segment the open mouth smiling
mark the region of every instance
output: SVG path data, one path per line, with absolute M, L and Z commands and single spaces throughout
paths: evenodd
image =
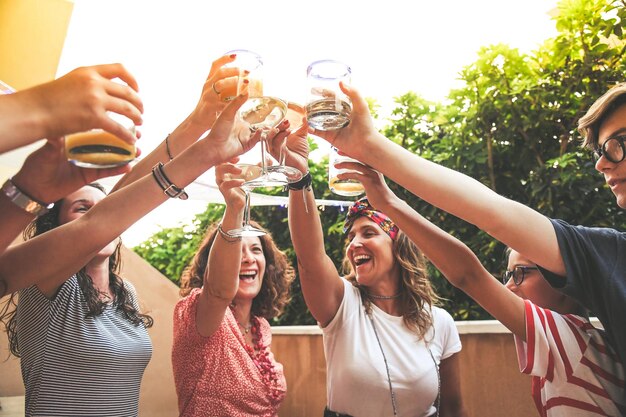
M 356 266 L 359 266 L 364 264 L 370 261 L 371 260 L 371 256 L 363 254 L 359 255 L 357 255 L 353 257 L 353 261 Z

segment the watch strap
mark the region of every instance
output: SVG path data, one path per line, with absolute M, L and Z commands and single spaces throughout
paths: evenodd
M 12 178 L 9 178 L 3 185 L 1 189 L 2 193 L 15 205 L 26 212 L 36 216 L 40 216 L 48 212 L 54 205 L 53 203 L 48 204 L 40 202 L 31 197 L 20 189 L 13 183 Z

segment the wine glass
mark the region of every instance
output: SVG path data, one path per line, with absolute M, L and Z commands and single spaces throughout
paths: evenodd
M 278 98 L 267 96 L 262 97 L 249 98 L 239 111 L 238 116 L 248 127 L 248 132 L 243 134 L 255 134 L 253 133 L 261 129 L 261 140 L 259 144 L 261 152 L 261 174 L 257 177 L 246 182 L 244 185 L 251 188 L 283 186 L 298 179 L 292 180 L 291 177 L 295 178 L 299 172 L 294 174 L 292 168 L 281 166 L 278 164 L 269 166 L 267 162 L 272 160 L 271 155 L 267 152 L 266 145 L 266 140 L 268 131 L 278 126 L 284 119 L 287 113 L 288 107 L 286 102 Z
M 245 194 L 245 201 L 243 223 L 241 228 L 226 231 L 230 236 L 237 237 L 248 237 L 261 236 L 266 234 L 265 232 L 250 225 L 250 192 L 254 188 L 245 184 L 259 177 L 262 173 L 262 169 L 259 165 L 245 164 L 237 164 L 236 166 L 242 170 L 242 174 L 229 174 L 231 179 L 242 179 L 246 181 L 241 187 Z
M 280 147 L 280 151 L 277 160 L 277 165 L 271 165 L 266 168 L 271 174 L 280 174 L 286 177 L 287 181 L 291 183 L 299 181 L 303 176 L 302 172 L 296 168 L 285 166 L 285 160 L 286 154 L 284 151 L 286 144 L 284 144 Z M 293 102 L 287 102 L 287 110 L 284 119 L 288 120 L 290 124 L 290 128 L 292 132 L 300 128 L 303 123 L 302 121 L 305 113 L 304 108 L 300 105 Z

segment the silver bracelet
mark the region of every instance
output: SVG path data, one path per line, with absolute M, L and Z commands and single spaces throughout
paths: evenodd
M 217 230 L 220 236 L 228 243 L 235 243 L 242 240 L 242 237 L 233 236 L 231 235 L 227 232 L 223 230 L 221 222 L 220 224 L 218 224 Z

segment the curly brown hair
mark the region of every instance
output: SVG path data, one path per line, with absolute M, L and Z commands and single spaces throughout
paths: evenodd
M 123 314 L 124 318 L 135 325 L 143 324 L 147 329 L 153 325 L 153 320 L 151 316 L 141 313 L 135 309 L 129 292 L 122 279 L 118 274 L 121 267 L 121 258 L 120 254 L 121 244 L 121 239 L 114 252 L 109 258 L 109 284 L 113 297 L 113 302 L 117 310 Z M 9 342 L 10 352 L 17 357 L 20 357 L 17 333 L 17 323 L 16 310 L 18 302 L 16 293 L 13 293 L 0 309 L 0 320 L 5 326 Z M 85 298 L 88 309 L 86 317 L 94 317 L 100 315 L 104 310 L 107 303 L 102 300 L 100 292 L 95 287 L 91 278 L 83 268 L 76 273 L 79 286 Z M 52 209 L 44 215 L 40 216 L 27 226 L 23 233 L 25 239 L 33 238 L 59 226 L 59 213 L 65 199 L 61 199 L 55 203 Z M 97 189 L 106 194 L 106 190 L 99 183 L 92 183 L 86 185 Z
M 430 307 L 437 305 L 440 299 L 432 287 L 427 271 L 426 259 L 420 249 L 400 229 L 392 247 L 393 255 L 400 268 L 401 277 L 400 282 L 400 296 L 399 300 L 402 313 L 403 321 L 408 328 L 416 332 L 420 340 L 424 337 L 433 324 Z M 346 253 L 343 260 L 342 268 L 346 279 L 359 289 L 366 312 L 371 315 L 371 308 L 372 300 L 367 291 L 367 287 L 358 284 L 352 265 Z
M 265 272 L 259 294 L 254 298 L 251 311 L 253 315 L 263 317 L 268 320 L 280 315 L 290 300 L 290 289 L 296 273 L 288 260 L 286 254 L 277 247 L 270 234 L 256 222 L 250 221 L 251 225 L 266 232 L 266 234 L 259 237 L 266 262 Z M 217 225 L 214 225 L 207 230 L 205 237 L 191 262 L 183 272 L 181 279 L 180 296 L 185 297 L 195 288 L 201 288 L 203 284 L 203 279 L 207 266 L 209 253 L 218 233 Z

